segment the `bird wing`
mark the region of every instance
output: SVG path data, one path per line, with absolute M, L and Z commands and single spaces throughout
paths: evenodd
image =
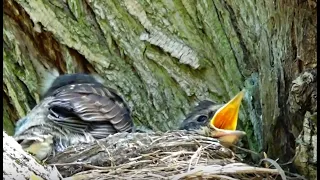
M 49 105 L 49 112 L 48 118 L 73 132 L 88 132 L 96 138 L 102 138 L 117 132 L 131 131 L 133 125 L 131 119 L 130 112 L 128 108 L 121 97 L 117 95 L 115 91 L 111 89 L 98 84 L 75 84 L 62 87 L 56 90 L 53 95 L 54 99 Z

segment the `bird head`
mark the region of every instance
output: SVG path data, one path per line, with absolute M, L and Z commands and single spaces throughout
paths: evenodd
M 208 136 L 219 139 L 223 144 L 227 146 L 235 143 L 238 139 L 246 134 L 246 133 L 242 131 L 236 130 L 239 112 L 241 101 L 244 95 L 244 91 L 242 91 L 235 96 L 235 97 L 225 104 L 217 104 L 211 101 L 206 100 L 199 103 L 191 113 L 187 115 L 186 119 L 182 123 L 180 129 L 195 131 L 200 134 Z
M 53 140 L 53 136 L 48 134 L 49 135 L 42 135 L 38 134 L 40 135 L 24 136 L 25 137 L 21 136 L 19 137 L 22 139 L 16 138 L 17 141 L 25 151 L 31 154 L 37 158 L 39 160 L 43 160 L 51 154 L 53 150 L 53 145 L 54 141 Z

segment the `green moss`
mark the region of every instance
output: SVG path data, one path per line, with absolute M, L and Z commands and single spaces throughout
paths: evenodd
M 84 9 L 82 1 L 74 0 L 67 0 L 67 5 L 68 3 L 69 8 L 72 12 L 75 17 L 75 18 L 79 19 L 83 18 L 84 14 L 85 16 Z
M 5 130 L 7 134 L 11 136 L 13 135 L 15 130 L 13 129 L 15 129 L 15 125 L 14 124 L 9 117 L 9 115 L 8 114 L 4 112 L 3 117 L 3 126 L 4 132 Z

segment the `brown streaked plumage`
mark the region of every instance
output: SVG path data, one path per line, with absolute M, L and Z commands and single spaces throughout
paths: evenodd
M 99 84 L 87 83 L 89 84 L 74 84 L 65 86 L 56 90 L 52 95 L 55 98 L 49 104 L 49 112 L 48 118 L 63 126 L 71 128 L 75 132 L 86 131 L 96 138 L 103 138 L 110 134 L 117 133 L 115 132 L 131 131 L 132 127 L 132 122 L 130 117 L 129 110 L 122 100 L 114 91 Z
M 111 134 L 119 132 L 131 132 L 133 128 L 133 123 L 130 115 L 130 111 L 122 98 L 112 89 L 104 86 L 92 76 L 85 74 L 69 74 L 57 77 L 46 91 L 40 104 L 33 108 L 31 112 L 24 118 L 17 122 L 15 134 L 15 138 L 22 146 L 26 150 L 31 149 L 34 151 L 35 148 L 29 148 L 34 144 L 45 140 L 42 137 L 50 135 L 54 137 L 52 145 L 55 151 L 61 151 L 68 146 L 79 143 L 88 142 L 98 139 L 104 138 Z M 40 148 L 39 152 L 32 152 L 35 155 L 40 154 L 42 159 L 44 152 L 40 152 L 46 150 L 50 154 L 47 148 Z

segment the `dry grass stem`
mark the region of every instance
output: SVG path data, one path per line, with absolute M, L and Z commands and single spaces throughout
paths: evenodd
M 283 179 L 303 179 L 300 177 L 286 174 L 275 161 L 268 160 L 275 168 L 268 168 L 249 165 L 243 162 L 229 149 L 224 147 L 215 139 L 198 135 L 193 133 L 182 131 L 174 131 L 176 132 L 156 133 L 119 133 L 91 144 L 87 144 L 75 147 L 70 147 L 65 151 L 58 154 L 49 161 L 56 165 L 60 171 L 65 177 L 72 177 L 73 180 L 94 180 L 123 179 L 138 180 L 157 179 L 161 180 L 166 179 L 226 179 L 230 180 L 239 179 L 275 179 L 280 177 Z M 79 159 L 83 163 L 78 163 Z

